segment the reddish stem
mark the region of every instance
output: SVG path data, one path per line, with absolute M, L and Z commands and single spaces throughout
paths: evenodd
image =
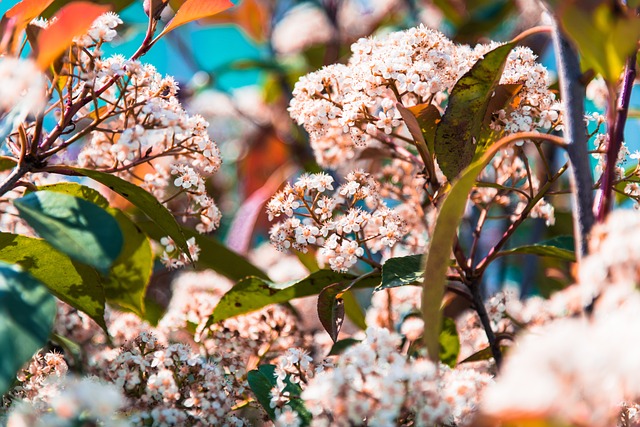
M 609 138 L 607 147 L 605 168 L 603 172 L 602 183 L 598 199 L 596 203 L 597 211 L 597 220 L 600 222 L 604 221 L 611 209 L 613 197 L 613 190 L 612 188 L 615 177 L 615 171 L 619 152 L 621 148 L 624 137 L 624 129 L 627 118 L 630 99 L 634 81 L 636 76 L 636 55 L 635 53 L 627 59 L 620 95 L 618 96 L 617 109 L 608 111 L 608 128 L 607 130 Z M 616 105 L 612 101 L 611 105 Z

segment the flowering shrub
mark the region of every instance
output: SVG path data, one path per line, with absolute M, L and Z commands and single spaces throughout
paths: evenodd
M 638 225 L 640 200 L 638 154 L 624 138 L 635 75 L 640 18 L 633 2 L 545 3 L 548 27 L 529 21 L 538 6 L 525 2 L 405 2 L 381 0 L 301 3 L 282 11 L 283 1 L 145 0 L 146 32 L 131 57 L 104 54 L 116 48 L 124 23 L 118 12 L 126 2 L 67 2 L 61 7 L 51 0 L 22 0 L 7 11 L 0 23 L 0 227 L 0 344 L 5 352 L 0 369 L 1 423 L 10 427 L 33 426 L 586 426 L 640 426 L 639 356 L 632 343 L 640 325 Z M 142 57 L 169 33 L 184 57 L 203 69 L 180 37 L 180 27 L 193 22 L 235 24 L 269 56 L 197 73 L 190 82 L 180 82 L 144 62 Z M 260 67 L 265 87 L 225 93 L 217 72 Z M 487 18 L 486 3 L 502 18 L 520 11 L 519 32 L 510 42 L 484 42 L 500 28 Z M 557 77 L 540 63 L 534 37 L 550 37 L 555 47 Z M 599 111 L 584 112 L 584 99 L 589 99 Z M 220 227 L 226 243 L 209 234 Z M 448 35 L 430 27 L 442 25 Z

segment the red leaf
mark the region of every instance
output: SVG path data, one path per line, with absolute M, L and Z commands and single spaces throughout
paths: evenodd
M 234 6 L 234 4 L 229 0 L 187 0 L 178 10 L 173 19 L 169 22 L 160 35 L 164 35 L 176 28 L 189 22 L 204 18 L 210 17 L 226 10 Z
M 106 5 L 99 5 L 87 2 L 74 2 L 65 6 L 58 11 L 55 16 L 56 20 L 48 27 L 39 33 L 38 40 L 38 50 L 37 63 L 43 69 L 47 68 L 63 53 L 67 50 L 72 43 L 73 39 L 84 34 L 88 31 L 95 19 L 104 13 L 110 11 L 110 6 Z

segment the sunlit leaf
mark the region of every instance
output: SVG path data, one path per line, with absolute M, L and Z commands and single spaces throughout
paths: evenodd
M 210 17 L 226 10 L 234 6 L 232 2 L 228 0 L 186 0 L 178 10 L 173 18 L 162 31 L 161 35 L 164 35 L 176 28 L 190 22 L 200 19 Z
M 240 281 L 220 299 L 210 319 L 210 323 L 215 323 L 231 317 L 255 311 L 272 304 L 288 302 L 293 299 L 318 294 L 329 285 L 340 282 L 345 282 L 349 283 L 358 277 L 348 274 L 335 272 L 328 270 L 319 270 L 300 280 L 279 284 L 255 277 L 248 277 Z M 381 276 L 370 276 L 356 283 L 355 287 L 372 287 L 378 285 Z
M 425 144 L 429 153 L 434 154 L 434 143 L 437 126 L 442 118 L 438 109 L 432 104 L 421 104 L 406 108 L 400 104 L 398 109 L 401 114 L 404 121 L 411 134 L 418 143 Z M 406 114 L 407 111 L 411 114 Z
M 13 201 L 20 215 L 37 233 L 57 249 L 75 259 L 92 266 L 106 273 L 120 253 L 123 245 L 123 236 L 117 221 L 107 212 L 95 204 L 73 196 L 49 191 L 38 191 Z
M 423 255 L 410 255 L 408 256 L 391 258 L 386 261 L 382 269 L 382 282 L 374 291 L 379 291 L 384 289 L 412 284 L 418 284 L 422 281 L 424 273 L 423 259 Z
M 54 0 L 23 0 L 16 4 L 5 13 L 5 17 L 9 19 L 15 19 L 19 22 L 26 23 L 40 16 L 53 1 Z
M 357 299 L 352 290 L 349 290 L 342 295 L 344 306 L 345 313 L 348 319 L 356 326 L 362 330 L 367 330 L 367 325 L 365 317 L 365 313 Z
M 231 23 L 240 27 L 249 37 L 258 42 L 263 42 L 268 31 L 269 21 L 268 8 L 264 4 L 257 0 L 242 0 L 238 5 L 233 8 L 206 19 L 206 22 L 219 23 Z
M 105 297 L 100 278 L 97 272 L 88 266 L 72 260 L 67 256 L 56 250 L 44 240 L 6 233 L 0 233 L 0 260 L 9 263 L 19 265 L 36 279 L 42 282 L 56 297 L 91 317 L 96 323 L 106 330 L 104 315 Z
M 109 208 L 109 203 L 105 197 L 97 190 L 74 182 L 62 182 L 40 186 L 36 187 L 38 191 L 50 191 L 58 193 L 67 194 L 67 195 L 77 197 L 90 202 L 104 209 Z M 30 193 L 33 191 L 28 190 L 25 195 Z
M 111 208 L 107 211 L 114 216 L 120 226 L 124 236 L 124 244 L 120 255 L 113 264 L 108 276 L 104 282 L 105 295 L 108 302 L 113 303 L 142 317 L 145 312 L 145 293 L 151 277 L 153 262 L 153 253 L 151 244 L 146 234 L 131 221 L 128 216 L 118 209 Z
M 181 250 L 189 256 L 189 252 L 185 237 L 180 226 L 172 214 L 152 195 L 138 186 L 122 179 L 114 175 L 88 169 L 73 168 L 73 171 L 81 175 L 86 176 L 102 184 L 123 197 L 139 209 L 161 228 L 163 236 L 170 236 Z
M 456 366 L 459 352 L 460 350 L 460 342 L 455 322 L 453 319 L 446 317 L 443 320 L 443 325 L 440 333 L 439 340 L 440 347 L 439 356 L 440 361 L 452 368 Z
M 123 10 L 138 0 L 91 0 L 91 2 L 96 4 L 108 6 L 111 10 L 115 12 L 119 12 Z M 66 5 L 71 3 L 76 0 L 53 0 L 49 7 L 45 10 L 42 16 L 46 18 L 49 18 L 55 14 L 59 10 Z
M 491 145 L 481 158 L 469 165 L 452 184 L 451 189 L 443 201 L 437 217 L 433 233 L 426 256 L 426 265 L 423 284 L 422 309 L 425 326 L 423 339 L 431 358 L 435 359 L 434 355 L 439 354 L 439 340 L 442 318 L 440 309 L 446 283 L 446 276 L 453 242 L 466 205 L 468 196 L 475 183 L 477 177 L 500 149 L 506 145 L 507 139 Z
M 95 19 L 104 13 L 110 10 L 110 6 L 103 6 L 88 2 L 79 2 L 81 1 L 68 4 L 58 11 L 55 15 L 55 21 L 53 22 L 38 35 L 38 54 L 36 61 L 42 69 L 46 69 L 63 53 L 69 48 L 74 38 L 86 34 Z
M 3 353 L 2 360 L 0 364 L 0 395 L 5 393 L 14 381 L 17 372 L 23 364 L 29 360 L 46 342 L 53 325 L 56 313 L 56 304 L 55 299 L 40 282 L 35 279 L 28 273 L 20 271 L 8 264 L 0 263 L 0 347 Z
M 540 256 L 551 257 L 571 262 L 576 262 L 575 249 L 575 242 L 573 236 L 560 236 L 553 239 L 541 242 L 531 245 L 522 246 L 502 251 L 497 254 L 499 256 L 503 256 L 515 254 L 527 254 Z
M 634 15 L 624 15 L 612 10 L 612 6 L 607 3 L 602 4 L 592 11 L 585 8 L 579 3 L 563 5 L 560 15 L 561 22 L 569 36 L 577 45 L 583 64 L 586 68 L 593 68 L 597 73 L 602 75 L 610 84 L 616 84 L 624 68 L 627 57 L 637 50 L 637 43 L 640 36 L 640 18 Z
M 16 161 L 10 157 L 0 156 L 0 171 L 4 171 L 12 169 L 16 167 L 17 165 Z
M 506 60 L 514 45 L 510 43 L 501 46 L 489 52 L 470 69 L 455 85 L 450 95 L 446 111 L 437 127 L 434 144 L 435 154 L 441 169 L 447 178 L 452 181 L 458 176 L 460 172 L 470 164 L 476 156 L 486 150 L 487 141 L 482 140 L 483 123 L 490 103 L 500 80 Z
M 213 237 L 200 234 L 181 226 L 180 230 L 186 238 L 195 238 L 196 244 L 200 247 L 201 251 L 196 265 L 200 268 L 209 268 L 217 272 L 233 281 L 237 281 L 250 276 L 255 276 L 269 281 L 268 276 L 260 269 L 250 262 L 243 256 L 233 251 Z M 138 221 L 137 225 L 141 227 L 151 238 L 158 241 L 167 234 L 165 230 L 156 224 L 149 221 Z

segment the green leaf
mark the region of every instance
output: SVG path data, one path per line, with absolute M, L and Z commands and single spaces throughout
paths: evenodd
M 335 344 L 343 322 L 345 313 L 343 301 L 341 295 L 346 287 L 348 287 L 349 283 L 341 282 L 327 286 L 319 293 L 317 303 L 317 311 L 319 320 Z
M 120 253 L 123 245 L 123 237 L 119 225 L 110 214 L 95 204 L 73 196 L 49 191 L 38 191 L 13 201 L 21 217 L 42 237 L 57 249 L 75 259 L 92 266 L 102 272 L 106 273 Z
M 208 322 L 215 323 L 231 317 L 255 311 L 272 304 L 283 303 L 294 299 L 318 294 L 327 286 L 339 282 L 351 282 L 358 277 L 348 274 L 335 272 L 328 270 L 319 270 L 301 280 L 278 284 L 256 277 L 248 277 L 241 280 L 221 298 Z M 381 276 L 371 276 L 358 282 L 354 287 L 372 287 L 378 284 Z
M 44 240 L 6 233 L 0 233 L 0 260 L 8 263 L 20 265 L 22 269 L 44 284 L 56 297 L 77 309 L 84 312 L 106 331 L 104 316 L 105 297 L 100 278 L 97 272 L 88 266 L 73 260 L 56 250 Z
M 255 370 L 250 371 L 247 376 L 248 383 L 257 400 L 266 411 L 271 420 L 276 420 L 274 409 L 270 407 L 271 395 L 271 389 L 277 385 L 275 374 L 275 365 L 261 365 Z M 293 411 L 297 413 L 301 421 L 301 427 L 309 426 L 312 418 L 311 414 L 306 408 L 303 401 L 300 397 L 302 390 L 300 386 L 291 382 L 288 375 L 284 381 L 286 385 L 284 390 L 290 397 L 289 405 Z
M 386 261 L 382 268 L 382 280 L 381 285 L 375 288 L 376 292 L 384 289 L 413 284 L 418 284 L 422 281 L 424 274 L 423 255 L 410 255 L 408 256 L 391 258 Z
M 624 68 L 626 60 L 637 48 L 637 43 L 640 36 L 640 18 L 634 15 L 625 15 L 613 10 L 609 4 L 602 4 L 591 11 L 578 3 L 565 5 L 560 16 L 561 21 L 567 33 L 577 46 L 585 69 L 592 68 L 597 73 L 602 75 L 612 86 L 616 84 Z
M 276 386 L 275 371 L 275 365 L 261 365 L 255 370 L 248 372 L 247 377 L 247 381 L 258 402 L 259 402 L 266 412 L 271 420 L 274 421 L 276 417 L 274 410 L 270 405 L 271 397 L 271 389 Z
M 69 195 L 85 200 L 105 209 L 109 207 L 109 203 L 105 197 L 98 191 L 92 188 L 77 183 L 69 182 L 64 182 L 47 185 L 37 187 L 37 191 L 50 191 Z M 25 192 L 25 196 L 33 191 L 29 190 Z
M 460 349 L 460 342 L 455 322 L 452 318 L 445 317 L 443 320 L 443 325 L 439 337 L 440 350 L 439 353 L 439 358 L 441 362 L 453 368 L 456 366 L 457 361 Z
M 356 326 L 362 330 L 366 330 L 367 326 L 364 312 L 360 304 L 355 296 L 353 291 L 349 290 L 342 295 L 344 306 L 345 313 L 348 319 Z
M 253 276 L 268 280 L 270 279 L 263 271 L 250 262 L 243 256 L 231 250 L 214 238 L 209 236 L 199 234 L 194 231 L 181 227 L 182 234 L 188 238 L 194 238 L 201 251 L 196 265 L 201 268 L 209 268 L 234 281 L 240 280 L 249 276 Z M 166 236 L 166 232 L 156 224 L 148 221 L 138 221 L 137 225 L 141 228 L 153 239 L 159 241 L 162 237 Z
M 38 187 L 38 191 L 44 190 L 67 194 L 92 202 L 105 210 L 115 218 L 122 232 L 124 239 L 122 250 L 119 256 L 112 265 L 108 275 L 102 283 L 107 301 L 116 305 L 121 309 L 130 311 L 144 318 L 145 307 L 144 299 L 152 271 L 153 263 L 153 253 L 150 241 L 144 233 L 130 220 L 128 216 L 118 209 L 110 208 L 107 200 L 98 190 L 76 183 L 66 182 Z
M 496 153 L 510 141 L 504 139 L 495 143 L 477 160 L 467 167 L 453 183 L 449 192 L 445 197 L 438 214 L 428 250 L 426 256 L 426 263 L 423 286 L 422 305 L 422 311 L 425 324 L 425 329 L 423 337 L 425 345 L 432 360 L 439 354 L 439 339 L 442 318 L 440 309 L 445 287 L 447 282 L 446 275 L 449 265 L 449 259 L 454 239 L 467 202 L 468 196 L 476 181 L 477 177 L 491 160 Z
M 179 249 L 190 257 L 191 257 L 185 237 L 180 226 L 172 214 L 152 195 L 138 186 L 122 179 L 114 175 L 88 169 L 73 168 L 73 171 L 81 175 L 86 176 L 106 186 L 126 199 L 146 215 L 163 230 L 163 236 L 170 236 L 174 241 Z
M 53 325 L 56 313 L 56 304 L 55 299 L 40 282 L 33 278 L 30 274 L 23 272 L 8 264 L 0 263 L 0 347 L 3 353 L 2 360 L 0 364 L 0 395 L 4 394 L 14 381 L 17 372 L 23 364 L 29 360 L 46 342 Z
M 116 259 L 104 284 L 105 295 L 108 302 L 116 304 L 122 308 L 130 311 L 144 318 L 145 308 L 145 297 L 147 286 L 151 277 L 154 257 L 150 241 L 140 228 L 135 225 L 128 216 L 118 209 L 111 208 L 107 211 L 112 214 L 117 221 L 124 235 L 124 244 L 120 256 Z
M 328 355 L 329 356 L 333 356 L 342 354 L 345 350 L 352 346 L 361 342 L 360 340 L 353 338 L 345 338 L 334 343 Z
M 575 241 L 573 236 L 560 236 L 553 239 L 541 242 L 531 245 L 522 246 L 499 252 L 496 256 L 503 256 L 515 254 L 528 254 L 540 256 L 551 257 L 571 262 L 576 262 L 575 251 Z
M 489 52 L 470 69 L 455 85 L 450 95 L 446 111 L 437 127 L 434 144 L 435 154 L 441 169 L 449 181 L 453 181 L 473 160 L 476 155 L 486 151 L 487 142 L 482 139 L 483 124 L 490 102 L 499 83 L 506 60 L 514 45 L 510 43 L 501 46 Z
M 10 157 L 0 156 L 0 171 L 4 171 L 12 169 L 16 167 L 17 165 L 16 161 Z

